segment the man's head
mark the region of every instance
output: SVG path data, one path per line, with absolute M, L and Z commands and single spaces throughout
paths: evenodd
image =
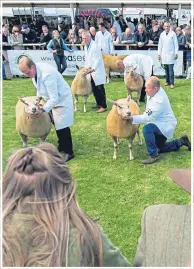
M 96 31 L 95 27 L 90 27 L 90 31 L 89 29 L 91 35 L 94 36 L 96 35 Z
M 30 28 L 29 28 L 28 24 L 23 24 L 22 27 L 21 33 L 22 32 L 26 34 L 28 34 L 30 32 Z
M 152 28 L 153 32 L 159 31 L 158 30 L 158 26 L 159 28 L 158 23 L 157 21 L 153 20 L 152 23 Z
M 191 34 L 191 27 L 192 26 L 188 25 L 185 27 L 185 33 L 190 34 Z
M 160 89 L 160 83 L 159 79 L 155 76 L 151 76 L 151 77 L 147 79 L 145 85 L 146 89 L 145 90 L 147 95 L 151 97 L 152 96 Z
M 125 66 L 124 68 L 123 60 L 117 60 L 116 63 L 116 65 L 119 69 L 124 70 Z
M 144 28 L 143 24 L 139 24 L 138 27 L 138 31 L 141 35 L 143 33 L 144 29 Z
M 117 34 L 115 26 L 114 28 L 113 26 L 110 30 L 110 31 L 112 35 L 112 36 L 116 36 Z
M 165 22 L 163 27 L 166 33 L 168 33 L 170 30 L 170 23 L 166 22 Z
M 130 36 L 131 32 L 131 29 L 130 28 L 126 28 L 125 32 L 126 36 Z
M 179 27 L 177 27 L 176 30 L 176 34 L 178 35 L 182 34 L 182 29 Z
M 59 35 L 60 36 L 58 31 L 56 30 L 55 29 L 52 33 L 52 35 L 54 38 L 55 39 L 59 39 Z
M 119 21 L 119 17 L 117 15 L 115 18 L 116 21 Z
M 45 25 L 42 26 L 42 31 L 44 34 L 48 33 L 48 27 Z
M 20 71 L 26 75 L 30 78 L 34 78 L 36 75 L 36 68 L 35 64 L 30 58 L 26 57 L 22 57 L 19 61 L 18 63 Z
M 81 28 L 81 29 L 78 30 L 78 34 L 81 39 L 82 33 L 82 32 L 85 30 Z
M 84 45 L 85 45 L 89 44 L 91 40 L 91 36 L 89 31 L 83 31 L 82 34 L 82 41 Z
M 100 23 L 99 26 L 99 31 L 103 32 L 105 29 L 105 24 L 104 23 Z

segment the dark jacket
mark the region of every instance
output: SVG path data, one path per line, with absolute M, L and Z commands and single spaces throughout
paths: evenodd
M 67 35 L 65 31 L 60 31 L 62 32 L 58 32 L 60 33 L 60 37 L 65 41 L 67 37 Z
M 30 32 L 27 34 L 23 33 L 23 42 L 24 44 L 31 43 L 37 43 L 37 36 L 35 30 L 31 29 L 30 28 Z
M 135 34 L 135 42 L 137 46 L 139 41 L 140 42 L 144 43 L 144 46 L 148 44 L 148 36 L 147 32 L 143 31 L 143 33 L 141 34 L 137 31 Z
M 40 43 L 46 43 L 46 46 L 52 38 L 52 36 L 50 32 L 49 31 L 47 35 L 45 35 L 42 33 L 40 37 Z
M 53 50 L 54 50 L 58 51 L 55 53 L 60 56 L 64 56 L 64 52 L 62 40 L 60 37 L 60 42 L 59 42 L 55 39 L 54 38 L 52 39 L 53 43 Z
M 186 40 L 185 36 L 182 34 L 178 35 L 177 37 L 179 48 L 183 48 L 181 49 L 185 48 Z
M 149 35 L 149 40 L 152 40 L 153 42 L 153 44 L 158 44 L 160 35 L 161 33 L 161 31 L 159 30 L 155 32 L 152 31 L 154 30 L 150 30 Z

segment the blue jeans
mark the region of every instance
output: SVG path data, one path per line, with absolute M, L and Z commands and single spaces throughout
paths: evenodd
M 2 63 L 2 75 L 3 79 L 6 79 L 5 67 L 3 61 Z
M 177 139 L 169 142 L 166 142 L 167 138 L 164 136 L 156 125 L 152 123 L 148 124 L 143 127 L 143 133 L 147 148 L 148 154 L 148 155 L 152 156 L 156 156 L 159 153 L 169 152 L 176 151 L 182 146 L 181 142 Z
M 164 66 L 166 78 L 166 83 L 171 84 L 169 85 L 174 85 L 174 64 L 165 64 Z
M 54 59 L 56 63 L 58 70 L 61 74 L 64 72 L 67 67 L 67 65 L 66 61 L 65 56 L 60 56 L 55 53 L 56 54 L 53 54 Z

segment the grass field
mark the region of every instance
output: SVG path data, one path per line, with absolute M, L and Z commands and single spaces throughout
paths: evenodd
M 143 166 L 140 161 L 147 157 L 145 142 L 141 147 L 135 139 L 134 148 L 134 161 L 128 161 L 128 145 L 127 141 L 123 140 L 119 147 L 118 158 L 116 161 L 112 161 L 113 151 L 113 143 L 106 131 L 106 118 L 108 113 L 98 114 L 90 109 L 95 102 L 92 95 L 87 106 L 88 113 L 82 113 L 83 103 L 80 97 L 79 111 L 75 115 L 75 121 L 73 126 L 71 127 L 75 154 L 76 158 L 72 160 L 68 163 L 73 177 L 76 181 L 78 199 L 81 207 L 87 212 L 90 217 L 100 218 L 99 224 L 103 227 L 108 236 L 113 243 L 120 248 L 123 254 L 132 262 L 134 257 L 137 245 L 137 240 L 140 234 L 140 223 L 142 213 L 145 207 L 156 204 L 165 203 L 186 204 L 190 204 L 190 196 L 175 184 L 168 176 L 169 169 L 174 168 L 186 168 L 190 167 L 191 159 L 190 152 L 183 146 L 179 151 L 161 155 L 161 161 L 149 166 Z M 9 153 L 22 146 L 20 138 L 15 129 L 15 105 L 17 101 L 17 96 L 26 96 L 35 95 L 35 90 L 30 79 L 14 79 L 10 81 L 3 82 L 3 162 L 4 166 Z M 170 99 L 173 110 L 178 121 L 178 124 L 174 136 L 177 138 L 186 133 L 191 137 L 191 106 L 190 104 L 191 92 L 190 80 L 177 80 L 175 89 L 165 88 Z M 105 85 L 107 97 L 114 100 L 127 96 L 124 85 L 123 80 L 114 78 L 111 83 Z M 57 140 L 54 127 L 47 140 L 47 141 L 56 145 Z M 35 144 L 39 141 L 35 139 L 29 139 L 30 145 Z M 144 105 L 141 103 L 141 111 L 144 112 Z M 71 84 L 71 78 L 67 78 L 68 83 Z M 109 111 L 112 104 L 108 104 Z

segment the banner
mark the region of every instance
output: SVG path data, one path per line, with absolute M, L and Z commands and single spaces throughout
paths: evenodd
M 56 64 L 53 57 L 53 54 L 46 50 L 7 50 L 8 58 L 11 71 L 12 75 L 19 75 L 19 76 L 23 75 L 18 68 L 18 60 L 23 56 L 27 56 L 32 59 L 35 63 L 40 62 L 48 63 L 57 68 Z M 76 65 L 80 67 L 84 67 L 85 58 L 84 51 L 75 51 L 71 53 L 67 52 L 64 52 L 67 63 L 67 67 L 63 75 L 70 76 L 74 76 L 77 70 Z M 154 75 L 161 76 L 165 74 L 165 72 L 161 65 L 160 61 L 158 61 L 157 54 L 157 50 L 121 50 L 117 50 L 114 52 L 118 55 L 142 54 L 149 55 L 152 57 L 154 65 Z M 175 62 L 174 70 L 175 76 L 183 76 L 183 51 L 178 51 L 178 58 Z

